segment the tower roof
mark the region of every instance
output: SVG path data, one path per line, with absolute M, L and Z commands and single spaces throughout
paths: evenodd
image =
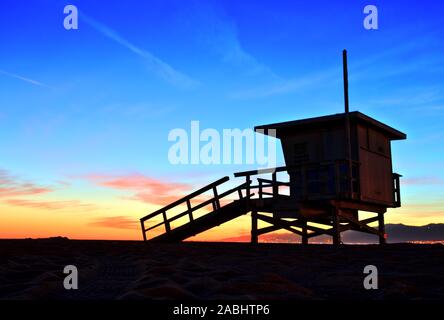
M 289 134 L 300 132 L 309 129 L 318 128 L 327 125 L 331 125 L 345 121 L 345 112 L 336 114 L 324 116 L 277 123 L 257 126 L 254 128 L 256 132 L 261 131 L 261 133 L 268 134 L 268 129 L 276 129 L 276 138 L 280 138 Z M 399 140 L 406 139 L 406 134 L 403 133 L 385 124 L 358 111 L 349 112 L 349 118 L 351 122 L 365 123 L 383 132 L 392 140 Z

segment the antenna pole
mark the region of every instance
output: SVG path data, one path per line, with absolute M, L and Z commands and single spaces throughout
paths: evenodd
M 345 120 L 346 142 L 346 152 L 348 163 L 348 181 L 350 197 L 351 199 L 353 196 L 353 172 L 352 168 L 353 164 L 352 160 L 351 141 L 350 127 L 349 110 L 349 106 L 348 83 L 348 75 L 347 56 L 347 52 L 344 48 L 343 53 L 343 69 L 344 91 L 344 96 L 345 116 Z
M 345 109 L 345 113 L 348 114 L 349 112 L 349 105 L 348 86 L 348 76 L 347 57 L 347 52 L 344 48 L 343 52 L 342 57 L 343 55 L 343 70 L 344 90 L 344 97 Z

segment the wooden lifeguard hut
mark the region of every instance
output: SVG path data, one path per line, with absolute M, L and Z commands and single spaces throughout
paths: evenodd
M 341 232 L 352 230 L 378 235 L 380 244 L 386 243 L 384 223 L 384 214 L 388 209 L 401 206 L 400 191 L 400 175 L 392 171 L 391 141 L 406 139 L 405 134 L 360 112 L 349 112 L 348 95 L 347 58 L 345 49 L 343 54 L 345 113 L 272 124 L 257 126 L 254 131 L 265 134 L 272 132 L 281 141 L 284 154 L 285 166 L 260 170 L 255 170 L 235 173 L 234 177 L 243 177 L 245 182 L 225 192 L 219 192 L 220 185 L 228 181 L 230 177 L 225 177 L 208 185 L 177 201 L 142 218 L 141 225 L 144 240 L 170 242 L 180 241 L 245 214 L 251 212 L 251 242 L 257 243 L 259 235 L 282 229 L 292 232 L 300 236 L 302 244 L 307 244 L 310 238 L 322 235 L 331 235 L 333 244 L 341 244 Z M 209 205 L 213 208 L 208 213 L 197 218 L 192 213 Z M 208 192 L 212 195 L 206 200 L 194 205 L 195 199 Z M 279 172 L 288 174 L 288 181 L 278 181 L 277 176 Z M 360 212 L 374 213 L 372 217 L 360 219 Z M 258 220 L 265 222 L 267 226 L 258 229 Z M 176 226 L 177 220 L 187 218 L 187 222 Z M 236 194 L 238 199 L 224 201 Z M 155 235 L 148 240 L 147 232 L 151 232 Z M 168 213 L 184 207 L 172 216 Z M 368 225 L 373 222 L 378 222 L 377 228 Z

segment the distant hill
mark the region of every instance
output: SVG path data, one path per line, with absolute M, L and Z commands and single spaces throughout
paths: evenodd
M 444 224 L 431 224 L 423 226 L 409 226 L 401 224 L 386 224 L 386 232 L 388 235 L 388 243 L 395 243 L 411 241 L 444 241 Z M 342 233 L 342 241 L 346 243 L 378 243 L 379 240 L 377 236 L 355 231 L 349 231 Z M 262 235 L 260 238 L 262 242 L 299 242 L 300 238 L 293 234 L 285 232 L 278 232 Z M 250 235 L 242 235 L 240 236 L 223 239 L 223 241 L 237 242 L 250 242 Z M 331 242 L 331 237 L 324 235 L 314 238 L 310 241 L 317 242 Z
M 386 224 L 386 232 L 388 235 L 388 242 L 391 243 L 411 241 L 435 241 L 444 240 L 444 224 L 431 224 L 423 226 L 409 226 L 401 224 Z M 346 242 L 364 243 L 371 242 L 377 242 L 377 237 L 371 235 L 353 231 L 343 233 L 343 241 Z

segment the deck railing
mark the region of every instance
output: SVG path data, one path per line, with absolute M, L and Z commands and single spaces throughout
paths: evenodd
M 349 161 L 345 159 L 340 160 L 319 162 L 306 162 L 296 166 L 285 166 L 240 172 L 234 173 L 235 177 L 245 177 L 246 181 L 250 181 L 255 176 L 266 174 L 271 174 L 271 179 L 257 177 L 258 185 L 252 185 L 250 184 L 246 185 L 246 193 L 250 195 L 251 189 L 258 188 L 258 195 L 260 199 L 266 196 L 275 196 L 280 195 L 279 191 L 282 186 L 289 188 L 291 195 L 300 198 L 314 198 L 334 196 L 344 198 L 358 199 L 360 194 L 359 173 L 359 167 L 360 163 L 356 161 L 352 161 L 352 177 L 349 177 L 349 171 L 348 169 Z M 277 181 L 277 174 L 280 172 L 287 172 L 290 176 L 290 182 Z M 272 192 L 263 190 L 271 188 Z

